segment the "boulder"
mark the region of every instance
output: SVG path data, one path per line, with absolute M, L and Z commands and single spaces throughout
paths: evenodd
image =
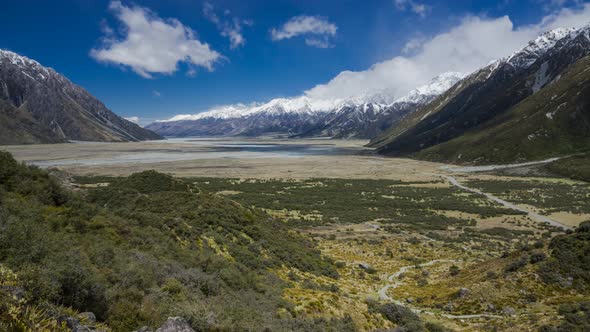
M 145 326 L 142 327 L 137 330 L 133 331 L 134 332 L 153 332 L 153 329 L 149 327 Z
M 78 314 L 77 318 L 81 321 L 87 322 L 90 323 L 95 323 L 96 321 L 96 317 L 94 313 L 90 312 L 84 312 L 79 314 Z
M 469 295 L 471 291 L 467 288 L 462 288 L 457 292 L 459 293 L 457 293 L 460 298 L 464 298 L 468 296 Z
M 452 303 L 449 303 L 443 307 L 443 310 L 448 312 L 452 312 L 454 309 L 454 307 Z
M 101 332 L 102 330 L 101 331 L 95 330 L 97 329 L 93 326 L 90 326 L 80 325 L 73 329 L 72 328 L 72 332 Z
M 504 307 L 502 311 L 505 316 L 515 316 L 516 314 L 516 310 L 514 308 L 510 307 Z
M 170 317 L 161 327 L 156 330 L 156 332 L 195 332 L 190 326 L 183 318 L 179 317 Z
M 59 322 L 65 322 L 66 326 L 73 332 L 107 332 L 103 330 L 97 330 L 96 326 L 90 325 L 83 325 L 80 321 L 80 319 L 84 320 L 84 321 L 92 324 L 96 322 L 96 316 L 91 312 L 86 312 L 80 314 L 76 317 L 67 316 L 59 318 Z
M 81 325 L 79 320 L 73 317 L 66 317 L 62 320 L 65 321 L 67 327 L 73 331 L 79 327 Z
M 371 269 L 373 267 L 369 264 L 364 262 L 362 262 L 358 264 L 358 267 L 362 269 L 367 270 Z

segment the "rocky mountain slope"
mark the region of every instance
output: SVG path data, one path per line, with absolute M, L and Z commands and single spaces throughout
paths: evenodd
M 160 139 L 160 136 L 122 118 L 111 111 L 101 102 L 89 93 L 52 69 L 43 66 L 35 61 L 12 52 L 0 50 L 0 144 L 21 144 L 66 142 L 70 140 L 93 141 L 135 141 Z
M 567 151 L 576 151 L 583 148 L 588 136 L 587 125 L 587 112 L 584 105 L 588 95 L 585 91 L 585 73 L 587 61 L 581 59 L 590 53 L 589 26 L 580 30 L 558 29 L 544 34 L 511 56 L 497 61 L 470 75 L 425 107 L 405 118 L 372 143 L 381 153 L 391 155 L 413 155 L 434 160 L 472 162 L 507 162 L 534 159 Z M 568 115 L 554 121 L 548 114 L 552 114 L 560 104 L 554 105 L 556 101 L 566 102 L 557 112 Z M 553 137 L 553 144 L 544 147 L 540 137 Z M 530 149 L 533 142 L 539 149 Z M 574 137 L 583 139 L 576 143 Z M 581 71 L 581 75 L 577 75 L 576 70 Z
M 568 155 L 590 150 L 590 56 L 586 56 L 574 64 L 553 83 L 519 103 L 509 111 L 491 120 L 487 123 L 459 137 L 423 150 L 417 153 L 418 158 L 459 162 L 465 160 L 480 163 L 508 163 L 518 161 L 545 159 L 556 156 Z
M 344 100 L 314 100 L 306 96 L 275 99 L 265 104 L 252 106 L 236 105 L 224 107 L 200 114 L 179 116 L 166 121 L 160 121 L 146 127 L 164 136 L 255 136 L 275 134 L 302 137 L 370 138 L 378 135 L 404 116 L 429 102 L 448 89 L 464 76 L 459 73 L 450 72 L 440 75 L 427 84 L 412 91 L 403 98 L 395 99 L 390 91 L 383 90 Z

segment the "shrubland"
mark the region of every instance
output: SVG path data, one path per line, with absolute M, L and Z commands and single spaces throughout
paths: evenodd
M 96 314 L 100 329 L 129 332 L 142 326 L 158 327 L 168 316 L 183 316 L 195 330 L 349 331 L 396 327 L 401 331 L 446 331 L 461 324 L 441 317 L 434 319 L 410 310 L 418 308 L 438 314 L 491 314 L 502 317 L 462 324 L 477 328 L 542 327 L 543 331 L 583 331 L 587 328 L 588 306 L 583 300 L 589 292 L 589 222 L 568 233 L 528 221 L 521 213 L 492 203 L 479 195 L 468 193 L 436 181 L 414 183 L 401 181 L 350 179 L 256 180 L 199 178 L 181 179 L 149 170 L 126 177 L 78 177 L 67 189 L 45 171 L 19 164 L 8 154 L 0 153 L 0 330 L 63 329 L 63 317 L 90 310 Z M 538 206 L 547 212 L 587 212 L 588 186 L 582 183 L 513 180 L 507 181 L 472 181 L 468 184 L 516 203 Z M 385 301 L 364 302 L 387 282 L 387 276 L 401 267 L 417 265 L 402 275 L 399 287 L 389 292 L 390 297 L 408 302 L 405 306 Z M 418 266 L 434 259 L 450 259 L 455 261 L 429 267 Z M 533 324 L 524 322 L 537 308 L 544 315 Z M 359 262 L 366 262 L 369 267 L 359 268 Z
M 552 172 L 556 174 L 574 179 L 583 181 L 590 182 L 590 154 L 581 154 L 557 160 L 546 165 L 545 168 Z
M 158 327 L 168 316 L 182 316 L 197 330 L 264 330 L 308 330 L 308 326 L 322 326 L 327 329 L 344 330 L 355 328 L 347 318 L 326 320 L 296 317 L 291 305 L 280 297 L 285 284 L 271 270 L 283 266 L 331 278 L 339 277 L 331 260 L 322 257 L 314 243 L 259 210 L 247 208 L 216 195 L 204 193 L 191 184 L 157 172 L 145 172 L 114 180 L 108 187 L 92 188 L 79 193 L 66 190 L 45 171 L 17 163 L 8 153 L 0 153 L 0 265 L 18 277 L 17 289 L 23 292 L 22 303 L 14 304 L 24 312 L 32 311 L 52 322 L 64 312 L 91 311 L 113 331 L 129 331 L 144 326 Z M 9 314 L 5 302 L 0 308 L 0 326 L 11 326 L 19 322 Z M 278 309 L 282 309 L 289 315 L 277 316 Z M 6 288 L 0 288 L 0 293 L 7 294 Z

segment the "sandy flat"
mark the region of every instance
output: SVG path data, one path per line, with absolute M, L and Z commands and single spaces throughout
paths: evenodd
M 11 152 L 18 160 L 44 167 L 55 167 L 77 175 L 128 175 L 135 172 L 152 169 L 178 176 L 247 178 L 283 178 L 287 179 L 330 178 L 399 179 L 409 181 L 428 181 L 437 180 L 435 176 L 424 174 L 436 172 L 440 164 L 405 159 L 385 158 L 376 155 L 363 146 L 368 142 L 359 140 L 321 140 L 233 139 L 211 139 L 194 141 L 180 140 L 128 143 L 76 143 L 45 145 L 0 146 L 0 150 Z M 311 151 L 300 151 L 301 146 L 310 147 Z M 272 146 L 266 150 L 267 144 Z

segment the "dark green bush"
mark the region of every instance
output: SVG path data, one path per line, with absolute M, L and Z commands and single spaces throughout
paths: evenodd
M 590 288 L 590 221 L 584 221 L 576 230 L 570 234 L 560 235 L 552 239 L 550 246 L 550 258 L 539 268 L 539 273 L 545 282 L 556 283 L 567 285 L 568 277 L 572 280 L 571 285 L 576 288 L 582 290 L 586 290 Z
M 563 321 L 557 326 L 549 326 L 551 325 L 544 326 L 539 330 L 542 332 L 583 332 L 590 331 L 590 302 L 582 302 L 578 303 L 574 303 L 564 304 L 559 307 L 559 314 L 564 317 Z
M 66 306 L 81 311 L 92 311 L 115 331 L 130 331 L 145 325 L 157 327 L 169 316 L 184 316 L 198 330 L 211 329 L 230 330 L 238 326 L 245 330 L 306 330 L 311 326 L 340 330 L 352 330 L 351 320 L 279 319 L 272 313 L 290 306 L 282 297 L 282 288 L 286 286 L 271 269 L 284 266 L 319 275 L 339 277 L 332 261 L 322 257 L 314 242 L 289 229 L 287 225 L 271 218 L 261 211 L 247 208 L 215 195 L 205 194 L 188 182 L 152 171 L 139 173 L 126 178 L 109 179 L 110 186 L 89 189 L 82 195 L 66 191 L 47 172 L 17 163 L 9 154 L 0 152 L 0 263 L 17 273 L 32 304 L 54 307 Z M 325 290 L 338 291 L 331 285 L 325 285 Z

